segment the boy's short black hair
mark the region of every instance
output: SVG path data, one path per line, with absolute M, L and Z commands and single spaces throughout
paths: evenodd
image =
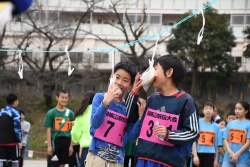
M 58 91 L 57 89 L 56 96 L 59 97 L 60 93 L 65 93 L 63 94 L 69 93 L 67 91 L 63 89 L 59 89 Z
M 137 65 L 136 67 L 135 63 L 130 60 L 126 60 L 122 61 L 116 64 L 114 68 L 114 72 L 115 72 L 120 69 L 122 69 L 126 71 L 130 74 L 131 78 L 131 84 L 133 84 L 135 79 L 135 77 L 138 72 Z
M 171 67 L 173 70 L 172 79 L 177 88 L 178 87 L 185 77 L 186 71 L 186 69 L 181 59 L 178 57 L 174 55 L 170 54 L 166 55 L 165 55 L 158 58 L 154 61 L 154 66 L 155 66 L 159 63 L 163 69 L 164 74 L 166 77 L 166 71 L 170 69 Z
M 12 94 L 9 94 L 6 98 L 7 105 L 12 105 L 17 99 L 18 101 L 18 97 L 14 94 L 10 93 Z
M 18 110 L 20 114 L 21 116 L 21 114 L 25 115 L 25 112 L 22 110 Z
M 227 115 L 227 119 L 229 115 L 237 116 L 236 115 L 234 110 L 230 110 Z

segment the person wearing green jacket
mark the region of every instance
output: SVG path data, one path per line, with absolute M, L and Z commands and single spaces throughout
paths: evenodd
M 75 143 L 79 143 L 80 145 L 80 151 L 79 155 L 80 159 L 80 167 L 85 167 L 84 162 L 86 158 L 89 148 L 89 147 L 92 137 L 90 134 L 90 120 L 92 109 L 92 103 L 95 93 L 91 91 L 89 91 L 85 93 L 81 104 L 75 111 L 75 120 L 71 133 L 72 137 L 72 141 Z

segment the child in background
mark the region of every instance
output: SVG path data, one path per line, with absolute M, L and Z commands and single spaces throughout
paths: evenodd
M 125 146 L 125 154 L 124 163 L 124 167 L 134 167 L 135 163 L 135 154 L 136 146 L 136 142 L 127 142 Z
M 137 153 L 138 159 L 136 167 L 182 167 L 186 164 L 191 151 L 192 144 L 198 137 L 199 130 L 198 123 L 199 110 L 193 98 L 189 94 L 178 88 L 185 76 L 186 69 L 182 61 L 179 57 L 170 54 L 170 55 L 161 56 L 154 61 L 154 67 L 157 75 L 152 85 L 162 91 L 155 93 L 148 97 L 146 109 L 142 119 L 143 121 L 141 129 L 138 133 L 139 138 L 138 140 Z
M 232 110 L 228 112 L 230 113 L 227 114 L 227 119 L 226 120 L 228 124 L 230 122 L 237 119 L 236 114 L 235 116 L 235 112 L 236 111 Z
M 69 162 L 70 156 L 72 155 L 73 151 L 73 143 L 71 139 L 71 122 L 74 121 L 74 112 L 69 109 L 65 107 L 68 101 L 68 93 L 64 90 L 59 90 L 56 95 L 57 105 L 57 106 L 47 112 L 45 119 L 43 123 L 43 126 L 47 127 L 47 146 L 48 144 L 47 152 L 48 154 L 47 159 L 48 163 L 48 167 L 59 167 L 64 167 L 66 163 L 67 165 Z
M 193 166 L 198 167 L 217 167 L 218 165 L 218 147 L 222 147 L 222 138 L 219 126 L 215 123 L 213 122 L 212 113 L 213 115 L 214 105 L 210 102 L 206 102 L 203 108 L 204 118 L 200 119 L 199 121 L 200 131 L 200 135 L 198 141 L 193 143 Z
M 221 130 L 227 127 L 226 126 L 227 122 L 223 119 L 221 118 L 217 120 L 216 121 L 216 122 L 219 126 Z
M 225 133 L 223 134 L 224 142 L 224 143 L 226 147 L 225 155 L 223 161 L 222 167 L 250 167 L 250 162 L 248 149 L 250 144 L 250 123 L 248 119 L 249 119 L 249 103 L 245 101 L 239 101 L 235 106 L 235 112 L 237 119 L 228 123 Z
M 227 123 L 226 122 L 224 119 L 221 118 L 216 121 L 216 122 L 219 126 L 220 127 L 221 135 L 223 136 L 225 129 Z M 223 166 L 222 165 L 224 154 L 224 148 L 223 147 L 219 147 L 218 149 L 219 155 L 218 159 L 219 167 Z M 223 138 L 222 139 L 223 141 Z
M 90 120 L 92 109 L 92 103 L 95 93 L 91 91 L 89 91 L 84 94 L 83 99 L 80 106 L 75 110 L 75 118 L 74 125 L 73 125 L 71 133 L 72 137 L 72 141 L 80 144 L 80 151 L 78 156 L 80 157 L 80 167 L 85 167 L 84 162 L 86 158 L 89 149 L 90 143 L 92 138 L 90 134 Z
M 140 129 L 141 123 L 140 119 L 144 111 L 143 109 L 145 108 L 146 102 L 139 98 L 139 103 L 137 103 L 138 96 L 132 96 L 138 93 L 139 89 L 142 85 L 141 81 L 139 81 L 140 76 L 134 63 L 128 60 L 122 61 L 115 65 L 114 69 L 115 83 L 109 85 L 108 91 L 105 93 L 97 93 L 94 97 L 92 107 L 90 134 L 93 136 L 87 156 L 86 161 L 86 167 L 123 167 L 125 153 L 124 148 L 127 140 L 133 142 L 138 138 L 133 132 L 135 127 L 136 133 Z M 130 105 L 133 101 L 138 105 L 139 111 L 138 109 L 139 118 L 135 124 L 127 123 L 127 117 L 129 110 Z M 131 92 L 133 95 L 129 95 L 125 106 L 125 101 L 124 96 L 127 92 L 127 91 L 132 88 Z
M 23 161 L 25 154 L 26 145 L 29 131 L 30 131 L 30 123 L 24 120 L 25 116 L 25 112 L 23 110 L 19 110 L 19 111 L 21 118 L 21 123 L 22 139 L 22 148 L 20 154 L 19 163 L 19 167 L 23 167 Z

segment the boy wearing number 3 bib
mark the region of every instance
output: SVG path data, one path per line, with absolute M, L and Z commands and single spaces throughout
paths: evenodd
M 206 102 L 202 110 L 204 114 L 204 118 L 200 119 L 199 122 L 200 130 L 199 137 L 198 141 L 193 143 L 193 167 L 218 167 L 218 147 L 222 147 L 222 137 L 219 125 L 214 122 L 213 121 L 212 115 L 214 111 L 215 107 L 214 106 L 211 102 Z
M 224 144 L 226 147 L 225 155 L 223 161 L 222 167 L 250 167 L 250 163 L 249 154 L 248 150 L 250 142 L 250 123 L 248 119 L 249 119 L 249 106 L 248 102 L 244 101 L 240 101 L 236 104 L 235 108 L 235 112 L 237 119 L 228 123 L 226 130 L 223 135 L 224 140 Z
M 133 96 L 138 94 L 139 89 L 142 85 L 141 81 L 138 80 L 140 76 L 137 72 L 137 68 L 133 62 L 126 60 L 119 63 L 115 65 L 114 70 L 115 81 L 110 83 L 109 87 L 107 92 L 103 93 L 97 93 L 94 97 L 92 105 L 91 123 L 90 134 L 93 136 L 86 159 L 86 163 L 85 167 L 123 167 L 124 160 L 125 154 L 124 147 L 127 140 L 132 142 L 136 140 L 137 136 L 132 132 L 140 129 L 141 122 L 139 118 L 135 124 L 128 123 L 127 119 L 128 111 L 132 104 L 137 106 L 138 96 Z M 127 92 L 133 85 L 131 93 L 126 100 L 126 105 L 125 103 L 124 96 Z M 141 102 L 140 105 L 145 107 L 146 103 L 145 101 L 139 100 Z M 138 114 L 142 115 L 143 111 L 143 107 Z
M 158 92 L 148 97 L 145 111 L 142 117 L 143 122 L 142 123 L 141 129 L 138 133 L 139 138 L 138 140 L 137 153 L 138 159 L 136 167 L 182 167 L 186 164 L 192 148 L 192 144 L 198 137 L 199 131 L 198 122 L 199 110 L 193 98 L 182 90 L 177 89 L 184 78 L 186 69 L 182 62 L 182 60 L 176 56 L 172 55 L 166 55 L 156 59 L 154 62 L 155 71 L 157 75 L 152 85 L 162 91 Z M 131 117 L 136 115 L 134 114 L 130 114 Z M 132 120 L 135 118 L 128 118 Z

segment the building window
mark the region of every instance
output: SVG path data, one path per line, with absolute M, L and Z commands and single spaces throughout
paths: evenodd
M 125 19 L 124 18 L 125 23 L 130 23 L 128 22 L 133 23 L 135 23 L 136 19 L 136 15 L 134 14 L 127 14 L 127 18 L 126 15 L 124 15 Z
M 48 13 L 48 17 L 47 17 L 50 22 L 57 22 L 59 17 L 58 14 L 58 12 L 48 12 L 47 15 Z
M 157 25 L 161 24 L 162 20 L 162 18 L 160 14 L 159 15 L 157 14 L 151 14 L 153 15 L 149 14 L 147 15 L 146 13 L 144 16 L 145 18 L 144 23 L 147 24 L 159 24 Z M 124 18 L 125 16 L 124 21 L 125 23 L 129 23 L 129 22 L 133 24 L 133 23 L 137 23 L 140 24 L 142 22 L 143 16 L 142 14 L 128 14 L 128 20 L 124 14 Z
M 83 56 L 83 63 L 86 64 L 91 64 L 92 63 L 91 60 L 91 54 L 84 53 Z
M 149 18 L 150 18 L 149 23 L 152 24 L 161 24 L 161 16 L 159 15 L 150 15 Z
M 98 24 L 102 24 L 102 19 L 99 19 L 97 20 Z
M 109 57 L 108 53 L 95 53 L 94 58 L 94 63 L 109 63 Z
M 20 17 L 20 16 L 16 16 L 17 20 L 19 21 L 23 20 L 21 21 L 31 20 L 35 21 L 39 20 L 39 16 L 37 11 L 32 11 L 22 14 L 20 20 L 18 20 L 18 17 Z
M 132 58 L 133 56 L 129 54 L 121 54 L 120 57 L 120 61 L 122 61 L 127 60 Z
M 71 52 L 73 53 L 69 53 L 70 58 L 72 63 L 81 63 L 83 60 L 83 53 L 79 52 Z
M 144 19 L 144 23 L 146 23 L 147 25 L 148 21 L 148 17 L 145 13 L 144 17 L 146 18 L 143 18 L 143 15 L 141 14 L 137 14 L 137 20 L 136 18 L 137 23 L 141 23 L 143 19 Z
M 231 20 L 232 18 L 231 23 L 233 25 L 244 25 L 244 16 L 242 15 L 232 15 L 232 16 Z
M 239 57 L 232 57 L 232 62 L 234 63 L 239 67 L 241 67 L 242 61 L 242 57 L 238 56 Z
M 174 21 L 164 21 L 162 24 L 162 25 L 173 26 L 174 25 Z
M 32 60 L 31 61 L 33 60 L 32 52 L 26 52 L 25 55 L 27 57 L 28 61 Z
M 246 24 L 249 25 L 250 25 L 250 15 L 246 15 Z M 249 2 L 250 4 L 250 1 Z
M 42 12 L 41 15 L 41 19 L 42 21 L 46 21 L 47 20 L 46 13 L 47 12 Z

